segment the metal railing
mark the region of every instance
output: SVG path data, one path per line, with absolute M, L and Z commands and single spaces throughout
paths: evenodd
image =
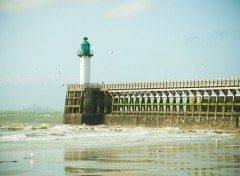
M 161 89 L 182 88 L 200 88 L 229 87 L 240 87 L 240 78 L 234 78 L 232 79 L 217 79 L 201 80 L 197 80 L 177 81 L 171 81 L 153 82 L 149 82 L 129 83 L 117 83 L 107 84 L 101 83 L 103 84 L 96 83 L 76 84 L 70 84 L 68 85 L 68 89 L 78 89 L 83 90 L 86 88 L 97 88 L 111 90 L 128 90 L 149 89 Z
M 204 80 L 197 80 L 177 81 L 170 81 L 154 82 L 150 82 L 130 83 L 120 83 L 101 85 L 111 90 L 125 90 L 144 89 L 160 89 L 179 88 L 196 88 L 215 87 L 239 87 L 240 85 L 240 78 L 235 78 L 233 79 L 224 79 Z
M 83 53 L 82 50 L 77 50 L 77 56 L 80 56 L 85 54 L 88 55 L 93 56 L 94 54 L 93 50 L 91 50 L 87 53 Z

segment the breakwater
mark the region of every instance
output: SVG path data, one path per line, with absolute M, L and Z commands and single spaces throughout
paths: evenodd
M 240 104 L 240 77 L 233 79 L 196 80 L 188 81 L 173 81 L 151 82 L 133 83 L 111 84 L 69 84 L 67 90 L 65 104 L 63 124 L 84 124 L 95 125 L 99 124 L 131 126 L 172 127 L 206 129 L 232 129 L 239 128 Z

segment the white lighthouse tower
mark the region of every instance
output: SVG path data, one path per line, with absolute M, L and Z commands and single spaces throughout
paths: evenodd
M 80 58 L 80 84 L 83 84 L 90 83 L 90 62 L 92 55 L 93 57 L 93 53 L 90 49 L 90 44 L 87 40 L 89 39 L 86 37 L 84 37 L 83 40 L 84 40 L 81 45 L 81 49 L 78 51 L 78 55 Z

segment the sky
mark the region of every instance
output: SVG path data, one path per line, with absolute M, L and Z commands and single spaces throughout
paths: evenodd
M 21 110 L 35 104 L 41 106 L 48 106 L 53 109 L 63 111 L 65 99 L 67 84 L 79 84 L 80 64 L 77 52 L 84 37 L 88 37 L 94 55 L 91 59 L 91 83 L 111 83 L 183 80 L 227 78 L 240 78 L 240 0 L 234 0 L 0 0 L 0 110 Z

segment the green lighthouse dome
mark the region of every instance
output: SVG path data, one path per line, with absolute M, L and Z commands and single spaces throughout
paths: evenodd
M 94 56 L 93 55 L 90 49 L 90 42 L 89 44 L 88 39 L 89 38 L 85 37 L 84 36 L 83 41 L 81 44 L 81 48 L 79 54 L 78 54 L 80 57 L 84 55 L 90 56 Z

